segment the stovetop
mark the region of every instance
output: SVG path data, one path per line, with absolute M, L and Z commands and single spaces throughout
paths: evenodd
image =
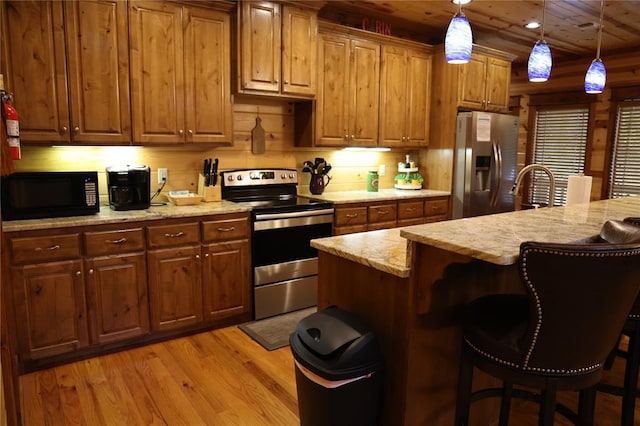
M 255 211 L 262 213 L 280 213 L 323 209 L 332 208 L 332 202 L 305 197 L 297 196 L 297 171 L 293 169 L 242 169 L 222 172 L 222 199 L 235 202 L 250 207 Z

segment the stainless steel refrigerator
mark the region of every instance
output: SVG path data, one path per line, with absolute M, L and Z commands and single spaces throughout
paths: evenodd
M 457 118 L 457 123 L 453 188 L 452 218 L 469 217 L 510 211 L 514 211 L 514 196 L 510 192 L 516 176 L 518 133 L 518 117 L 510 115 L 480 112 L 459 112 Z

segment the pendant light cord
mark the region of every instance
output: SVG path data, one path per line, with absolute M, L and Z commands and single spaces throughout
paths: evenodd
M 541 33 L 540 40 L 545 43 L 544 38 L 545 21 L 546 5 L 546 0 L 543 0 L 543 11 L 542 20 Z
M 598 31 L 597 47 L 596 60 L 600 60 L 600 49 L 601 45 L 602 29 L 603 25 L 604 9 L 604 0 L 601 0 L 601 8 L 600 19 L 600 23 Z

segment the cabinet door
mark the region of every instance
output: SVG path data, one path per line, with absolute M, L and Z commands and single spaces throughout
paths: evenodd
M 287 94 L 307 96 L 312 97 L 316 95 L 317 51 L 317 17 L 315 11 L 312 11 L 290 6 L 283 6 L 282 25 L 282 93 Z
M 495 58 L 488 58 L 487 69 L 487 91 L 486 98 L 487 100 L 486 109 L 492 111 L 508 111 L 509 105 L 509 91 L 511 72 L 511 62 Z
M 263 1 L 243 1 L 241 5 L 241 21 L 240 25 L 241 37 L 240 65 L 241 73 L 240 89 L 255 90 L 278 93 L 280 89 L 281 61 L 281 25 L 280 4 Z
M 467 64 L 461 65 L 461 77 L 459 88 L 459 106 L 470 108 L 476 110 L 484 110 L 486 90 L 485 81 L 486 77 L 487 57 L 482 55 L 472 54 L 470 61 Z
M 187 246 L 178 248 L 148 251 L 148 270 L 150 297 L 151 325 L 154 331 L 160 331 L 177 329 L 199 323 L 202 319 L 202 306 L 200 246 Z
M 407 133 L 406 116 L 408 108 L 407 87 L 412 85 L 413 81 L 407 79 L 407 58 L 406 49 L 392 46 L 382 46 L 380 98 L 380 146 L 399 147 L 405 146 Z
M 115 1 L 74 1 L 64 2 L 67 54 L 68 86 L 71 114 L 71 142 L 94 143 L 127 143 L 131 141 L 131 125 L 129 77 L 129 61 L 126 2 Z
M 408 60 L 406 79 L 407 83 L 407 114 L 405 123 L 406 129 L 406 145 L 423 147 L 428 145 L 429 141 L 431 92 L 432 68 L 432 59 L 431 55 L 418 51 L 408 50 Z
M 380 72 L 380 44 L 358 40 L 351 40 L 351 61 L 353 65 L 350 69 L 349 107 L 348 111 L 349 123 L 348 129 L 349 135 L 348 146 L 377 146 L 378 136 L 379 102 Z
M 169 2 L 131 1 L 129 5 L 129 17 L 132 105 L 134 142 L 173 143 L 185 141 L 185 105 L 183 97 L 184 91 L 182 8 Z
M 316 146 L 343 146 L 347 144 L 348 126 L 348 107 L 350 40 L 343 37 L 328 35 L 321 35 L 320 39 L 318 57 L 319 64 L 318 75 L 318 92 L 316 105 L 316 127 L 317 131 Z
M 18 350 L 24 358 L 35 359 L 70 352 L 88 345 L 88 339 L 83 274 L 81 260 L 34 264 L 11 268 L 17 330 Z
M 248 263 L 250 256 L 249 244 L 247 240 L 211 244 L 204 247 L 203 276 L 203 287 L 204 317 L 211 320 L 220 319 L 245 313 L 251 312 L 251 294 L 250 267 Z
M 62 2 L 36 1 L 3 1 L 2 5 L 3 9 L 3 53 L 6 66 L 5 85 L 7 90 L 15 94 L 14 104 L 20 115 L 20 137 L 23 142 L 70 142 L 67 90 Z
M 197 8 L 184 8 L 189 11 L 184 35 L 185 81 L 185 101 L 187 142 L 231 143 L 232 136 L 231 67 L 230 17 L 226 13 Z
M 86 278 L 88 308 L 90 319 L 89 329 L 92 343 L 108 343 L 143 335 L 149 333 L 149 316 L 147 292 L 146 265 L 144 253 L 136 253 L 105 257 L 91 258 L 86 261 L 87 280 Z

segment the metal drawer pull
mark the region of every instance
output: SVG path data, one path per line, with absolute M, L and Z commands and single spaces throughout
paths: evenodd
M 387 214 L 391 213 L 389 211 L 379 210 L 378 209 L 378 214 L 385 215 L 383 214 Z
M 231 232 L 235 230 L 235 227 L 225 228 L 221 228 L 219 227 L 216 229 L 220 232 Z
M 165 237 L 170 238 L 174 238 L 181 237 L 185 235 L 184 232 L 179 232 L 176 234 L 164 233 Z
M 50 251 L 57 250 L 61 248 L 61 246 L 56 244 L 56 245 L 51 246 L 47 248 L 42 248 L 38 247 L 33 250 L 35 251 Z
M 410 212 L 412 212 L 416 210 L 416 208 L 406 208 L 405 211 Z
M 346 214 L 346 217 L 349 218 L 354 218 L 358 217 L 359 214 L 357 213 L 353 213 L 355 214 Z
M 121 238 L 117 240 L 105 240 L 105 243 L 116 244 L 121 244 L 126 242 L 128 240 L 124 237 Z

